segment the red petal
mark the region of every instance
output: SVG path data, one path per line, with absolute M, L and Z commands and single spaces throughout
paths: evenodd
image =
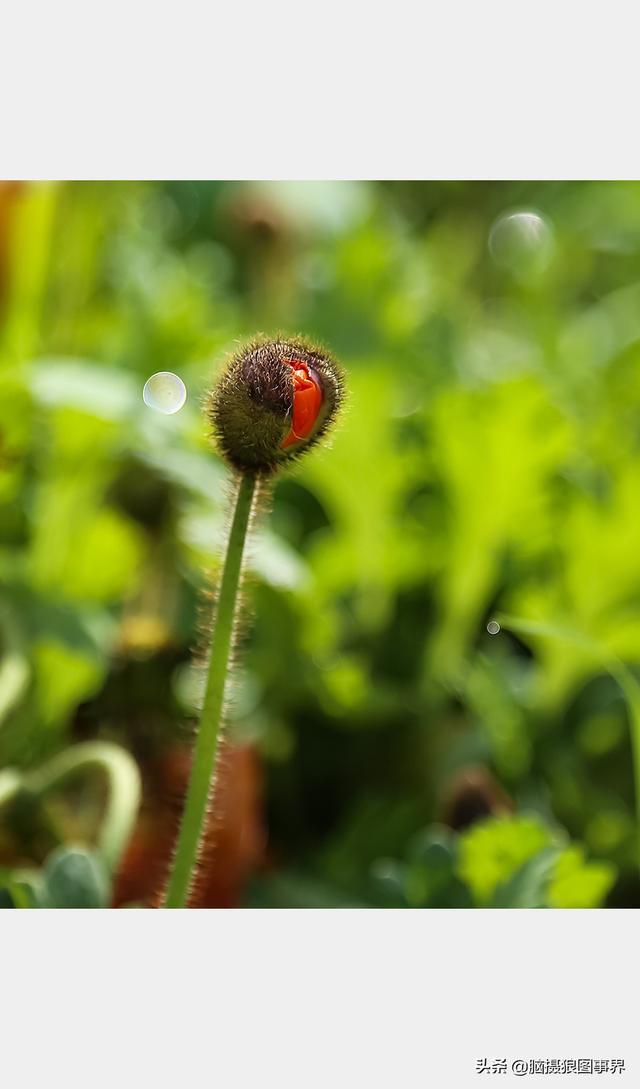
M 281 448 L 285 448 L 308 437 L 311 433 L 317 420 L 323 399 L 322 389 L 319 380 L 314 372 L 310 370 L 306 364 L 297 360 L 287 361 L 293 370 L 293 380 L 294 384 L 292 422 L 291 429 L 281 444 Z

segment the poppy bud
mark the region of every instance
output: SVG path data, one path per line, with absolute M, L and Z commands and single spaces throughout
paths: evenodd
M 327 354 L 303 339 L 279 339 L 273 340 L 262 339 L 252 342 L 229 360 L 216 386 L 208 398 L 206 408 L 220 452 L 239 471 L 272 472 L 283 462 L 302 453 L 326 433 L 338 410 L 343 394 L 343 383 L 340 368 Z

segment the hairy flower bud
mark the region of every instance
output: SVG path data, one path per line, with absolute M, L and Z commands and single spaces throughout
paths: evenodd
M 272 472 L 283 462 L 297 456 L 316 442 L 327 430 L 335 417 L 343 396 L 343 383 L 340 368 L 326 353 L 302 338 L 259 339 L 249 344 L 231 358 L 207 401 L 206 409 L 221 453 L 239 471 Z

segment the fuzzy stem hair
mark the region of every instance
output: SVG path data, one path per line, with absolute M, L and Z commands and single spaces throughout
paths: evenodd
M 239 608 L 243 559 L 246 541 L 258 489 L 258 475 L 246 471 L 240 475 L 234 502 L 232 519 L 214 621 L 203 705 L 194 750 L 191 772 L 177 844 L 164 902 L 165 908 L 181 908 L 186 906 L 194 876 L 207 819 L 209 806 L 215 784 L 218 749 L 226 697 L 228 693 L 228 677 Z

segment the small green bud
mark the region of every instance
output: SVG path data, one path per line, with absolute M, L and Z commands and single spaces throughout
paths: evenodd
M 298 456 L 321 438 L 333 422 L 342 400 L 344 384 L 340 367 L 327 353 L 302 338 L 278 338 L 274 340 L 259 339 L 252 342 L 229 359 L 220 378 L 207 400 L 206 409 L 218 447 L 227 461 L 239 471 L 273 472 L 284 462 Z

